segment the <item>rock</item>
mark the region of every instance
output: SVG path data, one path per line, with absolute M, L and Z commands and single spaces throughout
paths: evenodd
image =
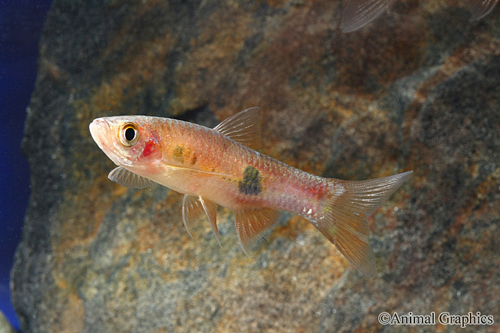
M 16 331 L 10 324 L 2 312 L 1 310 L 0 313 L 0 333 L 15 333 Z
M 28 113 L 23 147 L 31 166 L 32 193 L 12 275 L 13 300 L 23 331 L 327 331 L 380 329 L 378 313 L 423 314 L 447 312 L 464 315 L 471 312 L 499 317 L 500 281 L 499 275 L 500 169 L 500 21 L 496 12 L 479 22 L 467 23 L 467 11 L 442 1 L 435 7 L 414 2 L 398 4 L 398 9 L 355 33 L 343 34 L 338 30 L 341 2 L 261 1 L 108 1 L 83 3 L 55 0 L 49 14 L 40 47 L 39 74 Z M 221 250 L 208 224 L 200 225 L 195 241 L 188 236 L 181 221 L 181 195 L 162 187 L 130 191 L 106 179 L 114 164 L 95 146 L 87 127 L 95 117 L 124 114 L 140 114 L 173 117 L 212 126 L 228 116 L 253 105 L 262 107 L 264 145 L 261 152 L 306 171 L 328 177 L 361 180 L 413 169 L 416 175 L 369 219 L 379 275 L 371 280 L 352 269 L 345 273 L 348 263 L 329 242 L 306 221 L 287 215 L 255 250 L 253 259 L 245 257 L 238 244 L 231 212 L 219 210 Z M 479 330 L 498 330 L 497 326 L 473 326 Z M 452 331 L 456 326 L 439 326 Z

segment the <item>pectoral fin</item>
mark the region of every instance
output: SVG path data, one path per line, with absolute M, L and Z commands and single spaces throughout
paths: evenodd
M 131 172 L 121 166 L 114 169 L 108 174 L 108 178 L 113 181 L 125 187 L 130 188 L 143 188 L 150 187 L 156 184 L 156 183 L 148 179 Z
M 249 247 L 262 236 L 263 236 L 264 232 L 272 228 L 277 222 L 279 216 L 279 212 L 275 210 L 267 208 L 263 208 L 261 209 L 249 209 L 236 211 L 235 216 L 235 222 L 240 245 L 247 256 L 249 256 L 248 251 Z
M 227 118 L 213 129 L 237 142 L 253 149 L 258 149 L 261 145 L 261 133 L 259 113 L 259 108 L 257 107 L 247 109 Z

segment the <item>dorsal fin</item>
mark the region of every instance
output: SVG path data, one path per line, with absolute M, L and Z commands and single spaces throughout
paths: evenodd
M 383 13 L 395 0 L 347 0 L 342 13 L 342 18 L 340 27 L 343 32 L 351 32 L 361 28 L 375 19 Z
M 478 20 L 484 17 L 490 13 L 494 8 L 499 0 L 465 0 L 465 3 L 468 9 L 471 13 L 472 15 L 470 19 L 470 21 Z
M 156 184 L 155 182 L 131 172 L 123 167 L 119 166 L 111 171 L 108 175 L 109 179 L 125 187 L 130 188 L 145 188 L 150 187 Z
M 216 126 L 214 130 L 241 144 L 253 149 L 258 149 L 261 145 L 261 132 L 259 112 L 259 107 L 253 107 L 240 112 L 226 119 Z

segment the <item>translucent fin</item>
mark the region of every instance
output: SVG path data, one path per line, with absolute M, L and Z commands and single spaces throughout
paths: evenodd
M 190 227 L 197 221 L 204 212 L 204 209 L 201 202 L 198 199 L 198 197 L 188 195 L 184 195 L 182 209 L 182 217 L 185 228 L 189 235 L 193 238 L 193 237 L 190 231 Z
M 343 32 L 351 32 L 361 28 L 374 20 L 384 12 L 395 0 L 346 0 L 342 15 L 342 18 L 340 27 Z
M 214 202 L 204 199 L 200 196 L 199 198 L 199 202 L 200 202 L 209 221 L 213 232 L 215 237 L 217 240 L 218 244 L 222 247 L 219 240 L 218 236 L 217 219 L 216 221 L 217 206 Z
M 259 107 L 253 107 L 240 112 L 226 119 L 213 129 L 220 133 L 241 144 L 254 149 L 258 149 L 261 145 L 261 132 L 259 112 Z
M 312 222 L 340 251 L 359 271 L 370 277 L 374 276 L 376 272 L 375 259 L 371 248 L 368 243 L 369 228 L 365 217 L 371 215 L 393 193 L 408 179 L 413 171 L 392 176 L 362 181 L 345 181 L 333 179 L 329 179 L 330 191 L 329 200 L 323 211 L 324 215 Z
M 249 256 L 248 251 L 249 247 L 256 241 L 263 236 L 264 232 L 273 227 L 277 222 L 280 212 L 275 210 L 267 208 L 263 208 L 261 209 L 249 209 L 236 211 L 235 216 L 235 222 L 239 241 L 242 248 L 246 255 Z
M 150 187 L 156 184 L 156 183 L 148 179 L 129 171 L 121 166 L 114 169 L 108 174 L 108 178 L 113 181 L 125 187 L 130 188 L 145 188 Z
M 490 13 L 494 8 L 498 2 L 498 0 L 465 0 L 465 2 L 466 6 L 471 13 L 472 15 L 470 19 L 470 21 L 478 20 L 484 17 Z

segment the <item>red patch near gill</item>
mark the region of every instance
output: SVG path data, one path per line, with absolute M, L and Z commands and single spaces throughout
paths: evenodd
M 144 149 L 142 153 L 141 158 L 145 158 L 151 155 L 155 150 L 157 146 L 157 144 L 154 140 L 150 139 L 145 143 Z

